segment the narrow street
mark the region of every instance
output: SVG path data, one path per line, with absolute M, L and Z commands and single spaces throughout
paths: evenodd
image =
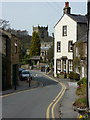
M 21 92 L 14 95 L 7 96 L 2 98 L 2 117 L 5 118 L 45 118 L 46 116 L 46 111 L 49 105 L 54 99 L 58 94 L 60 92 L 61 88 L 60 84 L 54 81 L 49 78 L 48 78 L 41 73 L 37 71 L 36 73 L 36 71 L 32 71 L 32 73 L 33 77 L 34 75 L 33 80 L 37 80 L 43 84 L 43 86 L 38 87 L 38 88 L 27 91 Z

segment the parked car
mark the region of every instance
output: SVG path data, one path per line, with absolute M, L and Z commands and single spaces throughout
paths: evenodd
M 26 69 L 22 68 L 19 68 L 19 77 L 21 73 L 21 72 Z
M 23 70 L 20 75 L 20 79 L 21 81 L 25 80 L 30 81 L 28 80 L 32 80 L 32 75 L 31 77 L 30 71 L 26 70 Z

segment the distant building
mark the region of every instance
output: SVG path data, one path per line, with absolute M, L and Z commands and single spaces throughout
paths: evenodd
M 47 53 L 49 49 L 49 47 L 50 49 L 53 44 L 53 37 L 49 36 L 48 31 L 48 26 L 46 27 L 41 27 L 38 25 L 37 27 L 33 27 L 33 32 L 37 32 L 40 38 L 41 48 L 40 57 L 41 55 L 42 60 L 47 60 Z
M 6 31 L 12 34 L 13 34 L 19 38 L 20 38 L 21 46 L 21 53 L 26 54 L 28 54 L 29 48 L 30 50 L 31 38 L 32 38 L 28 33 L 26 30 L 21 30 L 23 31 L 19 30 L 9 29 Z
M 82 38 L 83 34 L 84 36 L 87 30 L 87 17 L 85 15 L 71 14 L 71 8 L 69 6 L 69 2 L 67 2 L 66 1 L 65 6 L 63 10 L 63 15 L 57 23 L 54 28 L 55 28 L 54 37 L 55 35 L 54 48 L 54 76 L 57 76 L 57 72 L 58 73 L 65 71 L 67 73 L 71 73 L 69 72 L 73 71 L 73 44 L 77 41 Z
M 0 41 L 1 45 L 0 43 L 0 48 L 2 48 L 2 50 L 0 50 L 0 54 L 2 54 L 2 60 L 3 58 L 2 63 L 2 88 L 3 90 L 11 88 L 16 84 L 18 84 L 18 78 L 19 80 L 18 71 L 19 58 L 20 44 L 20 38 L 19 40 L 16 36 L 5 31 L 0 29 Z

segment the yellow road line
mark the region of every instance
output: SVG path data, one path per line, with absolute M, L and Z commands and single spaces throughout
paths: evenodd
M 60 100 L 64 94 L 66 89 L 66 87 L 64 87 L 62 93 L 59 97 L 58 99 L 52 107 L 52 112 L 51 110 L 52 118 L 55 118 L 54 110 L 56 105 Z
M 55 118 L 54 111 L 56 105 L 60 100 L 64 94 L 66 89 L 66 87 L 63 83 L 59 83 L 62 87 L 62 88 L 59 93 L 56 97 L 51 103 L 48 107 L 46 113 L 46 119 L 49 120 L 50 118 L 50 110 L 51 108 L 51 112 L 52 118 Z M 44 75 L 53 80 L 57 82 L 58 82 L 58 81 L 44 74 Z
M 38 88 L 31 88 L 33 89 L 23 90 L 16 92 L 7 94 L 0 96 L 0 98 L 1 98 L 14 95 L 17 94 L 24 92 L 30 91 Z

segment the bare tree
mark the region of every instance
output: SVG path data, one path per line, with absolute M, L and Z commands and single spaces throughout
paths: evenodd
M 0 19 L 0 29 L 1 29 L 5 30 L 9 28 L 10 24 L 8 23 L 10 22 L 2 19 Z

